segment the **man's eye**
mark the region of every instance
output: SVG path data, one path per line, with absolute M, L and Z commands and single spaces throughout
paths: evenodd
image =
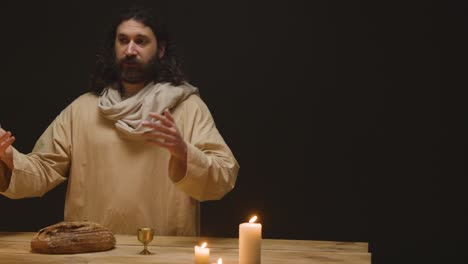
M 127 44 L 129 42 L 128 39 L 124 38 L 120 38 L 118 39 L 119 43 L 123 44 Z
M 144 39 L 136 39 L 135 42 L 137 45 L 143 45 L 147 43 L 148 42 Z

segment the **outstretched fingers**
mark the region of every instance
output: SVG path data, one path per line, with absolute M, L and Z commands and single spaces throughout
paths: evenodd
M 158 114 L 151 112 L 150 111 L 149 116 L 150 116 L 160 121 L 164 126 L 173 127 L 175 126 L 175 123 L 168 118 L 168 117 Z
M 160 132 L 153 131 L 149 132 L 146 132 L 142 135 L 147 139 L 162 139 L 166 141 L 175 141 L 176 139 L 176 137 L 169 134 L 162 133 Z
M 165 109 L 164 111 L 164 115 L 167 119 L 173 123 L 175 123 L 175 121 L 173 117 L 168 109 Z
M 0 157 L 3 156 L 4 153 L 7 148 L 10 147 L 15 140 L 15 137 L 11 135 L 11 132 L 7 131 L 9 132 L 7 132 L 0 136 Z

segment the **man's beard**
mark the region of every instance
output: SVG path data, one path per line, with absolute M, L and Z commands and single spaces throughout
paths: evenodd
M 116 69 L 119 77 L 121 81 L 128 83 L 134 84 L 148 82 L 155 78 L 159 63 L 157 56 L 155 55 L 146 63 L 139 60 L 134 56 L 127 56 L 121 59 L 120 60 L 116 59 Z

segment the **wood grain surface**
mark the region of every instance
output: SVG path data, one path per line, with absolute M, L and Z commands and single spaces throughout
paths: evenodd
M 143 248 L 135 236 L 115 235 L 117 241 L 116 248 L 109 251 L 68 255 L 51 255 L 39 254 L 31 252 L 30 243 L 36 233 L 16 233 L 0 232 L 0 263 L 105 263 L 164 263 L 169 264 L 194 263 L 194 246 L 205 240 L 210 250 L 210 259 L 213 264 L 220 256 L 225 264 L 238 263 L 238 239 L 231 238 L 197 237 L 178 237 L 156 236 L 147 248 L 155 254 L 146 256 L 137 255 Z M 367 243 L 359 242 L 346 242 L 262 239 L 262 263 L 269 264 L 285 264 L 289 263 L 302 264 L 346 263 L 355 264 L 371 264 L 371 255 L 368 251 Z

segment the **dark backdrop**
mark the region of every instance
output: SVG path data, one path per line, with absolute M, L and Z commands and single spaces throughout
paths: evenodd
M 467 30 L 466 7 L 460 2 L 422 2 L 377 4 L 373 1 L 228 1 L 150 1 L 150 5 L 157 7 L 167 14 L 169 25 L 191 82 L 201 90 L 202 97 L 211 110 L 220 131 L 242 165 L 236 187 L 223 200 L 202 203 L 202 235 L 236 237 L 239 224 L 255 213 L 259 214 L 265 238 L 359 241 L 369 241 L 374 263 L 400 263 L 409 256 L 436 260 L 432 254 L 454 256 L 466 241 L 467 207 L 465 161 L 466 131 L 465 86 Z M 28 153 L 44 129 L 71 101 L 88 89 L 88 78 L 94 62 L 96 48 L 107 28 L 113 7 L 122 5 L 123 1 L 96 1 L 89 3 L 78 1 L 10 1 L 2 4 L 0 40 L 1 62 L 0 123 L 18 137 L 14 147 Z M 0 231 L 33 231 L 62 220 L 66 183 L 40 198 L 10 200 L 0 196 Z

